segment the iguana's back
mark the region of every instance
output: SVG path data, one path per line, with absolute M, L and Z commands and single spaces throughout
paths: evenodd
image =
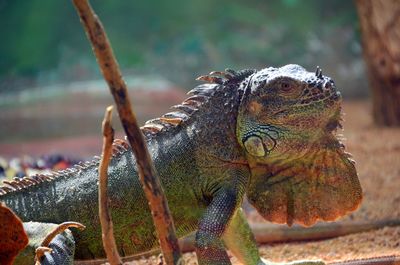
M 193 91 L 198 98 L 189 98 L 190 103 L 197 105 L 189 119 L 171 128 L 166 128 L 164 132 L 153 133 L 156 121 L 149 121 L 144 127 L 144 132 L 147 138 L 148 147 L 163 186 L 175 224 L 178 236 L 182 236 L 195 230 L 202 214 L 208 203 L 208 198 L 203 192 L 212 181 L 207 180 L 216 178 L 230 162 L 229 158 L 234 152 L 239 153 L 234 147 L 238 143 L 230 144 L 224 134 L 229 133 L 234 137 L 235 123 L 225 124 L 235 115 L 234 110 L 238 108 L 232 104 L 237 101 L 237 90 L 217 91 L 216 85 L 203 85 Z M 83 232 L 73 233 L 77 243 L 76 258 L 81 259 L 104 257 L 98 213 L 98 169 L 99 157 L 90 162 L 54 175 L 55 179 L 22 190 L 10 192 L 0 197 L 23 221 L 58 223 L 66 221 L 75 221 L 83 223 L 87 227 Z M 114 146 L 115 151 L 109 167 L 109 189 L 110 205 L 114 226 L 115 238 L 120 251 L 124 256 L 148 250 L 155 246 L 157 242 L 149 208 L 137 175 L 135 159 L 126 142 L 120 140 Z M 176 115 L 189 112 L 193 106 L 186 104 L 175 106 L 182 109 Z M 219 147 L 225 140 L 233 149 L 227 152 Z M 232 102 L 228 109 L 221 100 Z M 227 160 L 217 160 L 218 155 Z M 226 107 L 226 113 L 219 112 Z M 216 157 L 209 157 L 210 151 Z M 198 94 L 206 94 L 201 99 Z M 212 93 L 213 97 L 205 98 Z

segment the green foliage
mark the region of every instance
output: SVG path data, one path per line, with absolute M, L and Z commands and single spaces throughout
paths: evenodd
M 321 1 L 317 0 L 300 1 L 296 0 L 273 0 L 269 1 L 245 0 L 232 1 L 228 0 L 199 0 L 187 1 L 181 0 L 159 1 L 117 1 L 97 0 L 91 2 L 104 23 L 119 61 L 123 68 L 153 69 L 180 82 L 180 71 L 187 71 L 191 80 L 193 73 L 199 73 L 205 69 L 223 67 L 258 67 L 262 65 L 278 65 L 289 62 L 300 63 L 314 66 L 310 57 L 310 38 L 317 36 L 323 43 L 342 37 L 337 35 L 342 30 L 353 29 L 357 19 L 352 1 L 340 0 Z M 77 77 L 65 73 L 83 64 L 88 68 L 97 68 L 75 11 L 70 1 L 38 0 L 16 0 L 10 1 L 2 0 L 0 4 L 0 22 L 2 26 L 2 40 L 0 44 L 0 76 L 34 76 L 43 71 L 56 71 L 60 80 L 64 75 L 72 79 Z M 357 41 L 354 33 L 345 42 Z

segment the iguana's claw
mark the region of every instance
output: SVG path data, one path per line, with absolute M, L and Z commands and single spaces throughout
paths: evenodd
M 263 259 L 261 259 L 261 262 L 257 265 L 325 265 L 326 263 L 321 260 L 300 260 L 287 263 L 281 263 L 271 262 L 267 260 Z

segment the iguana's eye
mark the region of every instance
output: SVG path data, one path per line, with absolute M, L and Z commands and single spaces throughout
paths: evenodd
M 280 87 L 281 91 L 286 92 L 288 92 L 292 90 L 293 89 L 293 85 L 289 82 L 286 82 L 284 81 L 280 83 Z

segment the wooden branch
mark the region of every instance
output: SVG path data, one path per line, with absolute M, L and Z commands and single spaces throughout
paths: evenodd
M 380 229 L 386 227 L 395 227 L 400 226 L 400 220 L 396 219 L 386 219 L 388 220 L 368 221 L 337 222 L 327 223 L 319 223 L 311 227 L 304 227 L 298 226 L 288 227 L 283 225 L 279 226 L 275 224 L 265 223 L 249 223 L 250 227 L 258 244 L 265 244 L 300 241 L 321 240 L 333 238 L 346 235 Z M 195 233 L 192 233 L 179 240 L 182 252 L 190 252 L 195 250 Z
M 122 261 L 119 255 L 115 241 L 113 230 L 113 225 L 110 212 L 108 206 L 108 187 L 107 189 L 108 181 L 108 167 L 112 151 L 112 145 L 114 138 L 114 131 L 111 125 L 112 111 L 113 107 L 109 106 L 106 110 L 104 119 L 102 124 L 103 138 L 103 147 L 101 159 L 99 167 L 99 188 L 98 192 L 99 194 L 99 214 L 102 231 L 102 239 L 107 258 L 110 264 L 113 265 L 122 264 Z
M 115 100 L 120 118 L 129 142 L 131 146 L 137 162 L 139 175 L 144 191 L 146 197 L 149 203 L 153 219 L 160 243 L 164 258 L 167 264 L 178 264 L 181 259 L 181 255 L 172 218 L 170 214 L 166 198 L 163 191 L 159 180 L 157 176 L 143 137 L 132 109 L 125 82 L 123 81 L 122 76 L 112 50 L 108 39 L 101 23 L 89 4 L 86 0 L 72 0 L 75 6 L 91 43 L 99 65 L 103 75 Z
M 392 255 L 388 256 L 380 256 L 369 258 L 363 258 L 359 259 L 347 260 L 336 262 L 328 262 L 327 265 L 399 265 L 400 263 L 400 256 Z
M 380 229 L 386 227 L 395 227 L 400 226 L 400 220 L 396 219 L 386 219 L 388 220 L 364 221 L 351 221 L 327 223 L 320 223 L 310 227 L 303 227 L 299 226 L 289 227 L 283 226 L 278 229 L 274 229 L 272 224 L 250 224 L 251 228 L 255 236 L 257 242 L 262 243 L 285 242 L 311 240 L 319 240 L 331 238 L 357 233 Z

